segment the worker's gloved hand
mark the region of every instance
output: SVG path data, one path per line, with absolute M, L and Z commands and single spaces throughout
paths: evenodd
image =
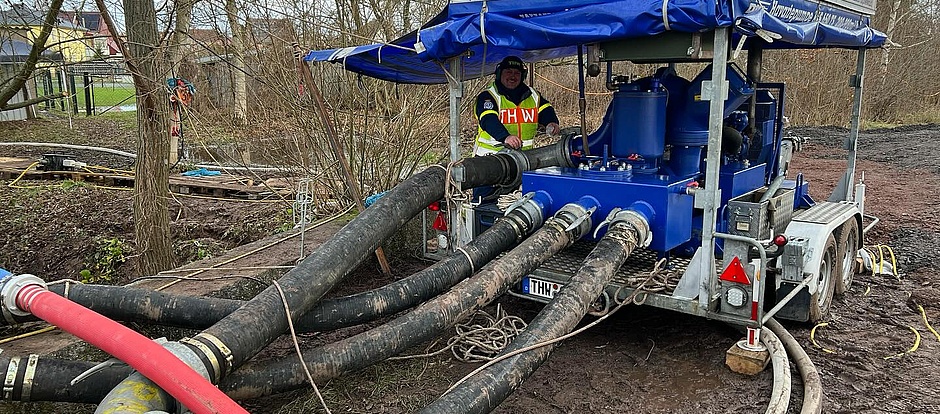
M 509 136 L 505 138 L 504 142 L 505 146 L 506 146 L 513 149 L 520 149 L 522 145 L 522 141 L 518 136 L 514 135 L 509 135 Z
M 561 129 L 559 125 L 558 124 L 553 122 L 546 125 L 545 130 L 546 134 L 551 135 L 549 136 L 554 136 L 558 135 Z

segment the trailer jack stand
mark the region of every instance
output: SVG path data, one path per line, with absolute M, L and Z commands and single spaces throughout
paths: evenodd
M 760 328 L 747 327 L 747 337 L 739 341 L 730 347 L 726 352 L 726 365 L 733 371 L 741 374 L 754 376 L 764 370 L 768 364 L 771 358 L 770 353 L 766 347 L 760 342 Z

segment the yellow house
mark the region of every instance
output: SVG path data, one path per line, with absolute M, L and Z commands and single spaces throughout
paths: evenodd
M 58 18 L 46 43 L 49 52 L 60 53 L 66 63 L 74 63 L 92 59 L 93 55 L 86 44 L 85 34 L 87 30 L 64 19 Z M 0 32 L 4 32 L 3 35 L 9 35 L 12 39 L 25 41 L 31 44 L 40 34 L 45 14 L 45 10 L 34 10 L 22 4 L 13 4 L 10 9 L 0 11 Z

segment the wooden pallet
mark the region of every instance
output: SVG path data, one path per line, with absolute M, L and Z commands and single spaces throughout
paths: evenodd
M 169 188 L 171 192 L 179 194 L 209 196 L 213 197 L 258 200 L 268 198 L 282 198 L 293 199 L 294 188 L 262 186 L 254 184 L 251 179 L 245 179 L 225 174 L 216 176 L 189 177 L 176 174 L 169 176 Z M 22 180 L 68 180 L 112 187 L 134 187 L 134 177 L 126 175 L 80 171 L 45 171 L 33 169 L 23 173 L 34 161 L 29 159 L 0 157 L 0 179 L 13 180 L 20 176 Z

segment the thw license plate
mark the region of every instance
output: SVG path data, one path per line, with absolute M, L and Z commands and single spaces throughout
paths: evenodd
M 556 293 L 560 290 L 561 286 L 560 284 L 531 277 L 524 277 L 522 281 L 522 293 L 549 299 L 553 298 Z

